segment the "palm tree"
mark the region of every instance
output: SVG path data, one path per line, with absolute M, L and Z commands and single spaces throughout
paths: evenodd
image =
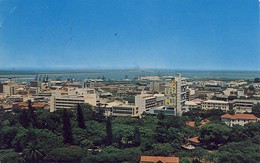
M 29 143 L 25 149 L 24 148 L 23 155 L 24 159 L 28 162 L 39 162 L 39 161 L 43 156 L 43 155 L 40 151 L 38 147 L 37 148 L 36 143 Z

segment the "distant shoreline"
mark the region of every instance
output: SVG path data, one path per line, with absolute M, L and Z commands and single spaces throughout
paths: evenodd
M 127 75 L 130 79 L 137 78 L 143 76 L 173 76 L 177 73 L 181 73 L 183 77 L 195 79 L 207 79 L 211 80 L 216 79 L 235 79 L 233 80 L 242 79 L 252 79 L 260 76 L 260 71 L 246 71 L 214 70 L 167 70 L 159 69 L 161 70 L 145 69 L 112 69 L 108 70 L 100 69 L 94 70 L 0 70 L 0 78 L 17 78 L 15 79 L 24 78 L 35 78 L 36 76 L 40 77 L 49 76 L 50 79 L 56 79 L 58 78 L 62 80 L 70 78 L 77 79 L 98 78 L 104 77 L 107 79 L 112 79 L 119 80 L 125 78 Z

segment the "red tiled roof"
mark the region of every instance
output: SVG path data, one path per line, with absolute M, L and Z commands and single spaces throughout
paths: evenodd
M 210 122 L 210 120 L 206 119 L 204 119 L 203 122 L 206 123 Z
M 42 108 L 46 106 L 47 104 L 42 102 L 38 102 L 36 103 L 32 103 L 32 107 L 35 108 Z M 28 108 L 28 102 L 18 102 L 18 106 L 21 107 Z
M 234 117 L 236 119 L 257 119 L 257 117 L 255 115 L 251 114 L 235 114 Z
M 200 143 L 199 138 L 197 137 L 193 137 L 188 139 L 190 142 L 199 143 Z
M 229 119 L 233 119 L 234 117 L 232 115 L 228 114 L 225 114 L 220 117 L 222 118 Z
M 191 127 L 194 127 L 195 125 L 195 121 L 190 121 L 186 122 L 186 126 L 187 125 Z
M 36 103 L 32 104 L 32 107 L 37 108 L 42 108 L 46 106 L 48 104 L 44 103 Z
M 13 107 L 10 105 L 4 104 L 0 104 L 0 109 L 2 107 L 4 109 L 9 109 Z
M 20 107 L 24 106 L 22 107 L 28 107 L 28 103 L 26 102 L 18 102 L 18 106 Z
M 251 114 L 237 114 L 233 115 L 227 114 L 225 114 L 221 116 L 221 118 L 230 119 L 244 119 L 253 120 L 257 120 L 257 117 L 255 115 Z
M 155 163 L 159 161 L 163 162 L 164 163 L 179 163 L 179 157 L 170 157 L 154 156 L 141 156 L 141 163 L 145 163 L 147 162 L 151 163 L 151 162 Z

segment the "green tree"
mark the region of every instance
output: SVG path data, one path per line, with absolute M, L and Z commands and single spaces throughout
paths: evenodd
M 23 154 L 22 154 L 24 158 L 27 162 L 29 162 L 33 163 L 38 162 L 43 158 L 43 154 L 40 152 L 39 147 L 35 144 L 37 143 L 29 143 L 25 149 L 23 150 Z
M 141 135 L 139 127 L 135 126 L 134 130 L 133 139 L 133 145 L 137 147 L 138 146 L 140 146 L 141 142 Z
M 80 147 L 74 146 L 68 146 L 70 147 L 65 147 L 53 149 L 54 150 L 50 151 L 44 159 L 45 160 L 51 162 L 80 162 L 80 161 L 84 156 L 84 152 Z
M 208 118 L 210 120 L 215 121 L 213 120 L 220 121 L 221 119 L 221 115 L 225 114 L 225 112 L 223 110 L 219 109 L 209 109 L 211 110 L 207 110 L 203 115 L 202 114 L 203 118 Z
M 215 162 L 231 162 L 242 163 L 247 162 L 254 163 L 258 163 L 260 159 L 260 154 L 259 156 L 260 150 L 259 146 L 260 140 L 259 142 L 260 138 L 259 136 L 258 141 L 253 142 L 251 141 L 247 141 L 241 142 L 231 143 L 225 146 L 219 148 L 219 150 L 216 154 L 215 158 Z
M 258 103 L 252 107 L 252 114 L 253 114 L 258 117 L 260 117 L 260 103 Z
M 107 140 L 107 145 L 111 145 L 112 143 L 113 138 L 112 131 L 112 121 L 110 115 L 108 118 L 107 116 L 106 127 L 106 134 L 107 138 L 106 136 Z
M 166 125 L 166 121 L 165 116 L 161 111 L 157 116 L 158 120 L 156 128 L 156 140 L 161 143 L 165 143 L 166 141 L 167 133 L 166 135 L 168 128 Z
M 18 132 L 18 128 L 16 127 L 5 127 L 1 129 L 0 132 L 0 148 L 2 149 L 6 149 L 10 148 L 9 149 L 13 147 L 12 144 L 13 139 L 15 138 Z
M 23 109 L 21 113 L 20 114 L 19 118 L 19 122 L 24 128 L 28 128 L 30 124 L 30 120 L 29 115 L 27 110 Z
M 73 140 L 71 126 L 70 118 L 66 109 L 63 109 L 63 115 L 62 119 L 63 125 L 63 133 L 64 143 L 72 144 Z
M 229 136 L 231 130 L 228 126 L 220 124 L 214 123 L 206 123 L 208 124 L 203 125 L 201 129 L 200 136 L 200 140 L 201 142 L 206 148 L 211 149 L 216 149 L 221 145 L 225 144 L 228 142 Z
M 111 163 L 130 162 L 139 162 L 139 160 L 141 153 L 139 148 L 130 148 L 122 149 L 116 148 L 112 146 L 106 146 L 102 151 L 102 152 L 96 155 L 89 155 L 85 157 L 82 161 L 82 162 L 95 163 L 106 163 L 111 162 Z
M 231 130 L 231 131 L 229 135 L 229 140 L 232 142 L 240 142 L 245 141 L 248 137 L 248 136 L 245 131 L 244 127 L 240 125 L 234 125 Z
M 34 112 L 34 108 L 32 106 L 31 100 L 28 100 L 28 114 L 32 127 L 37 128 L 38 126 L 37 118 Z
M 49 152 L 54 148 L 60 147 L 63 146 L 63 142 L 62 144 L 63 139 L 62 136 L 59 136 L 50 131 L 46 129 L 38 129 L 32 128 L 28 130 L 24 130 L 18 129 L 18 133 L 12 142 L 12 145 L 16 152 L 21 152 L 25 150 L 29 145 L 30 144 L 37 145 L 37 148 L 45 155 Z
M 84 129 L 86 128 L 86 125 L 85 125 L 83 112 L 79 103 L 77 106 L 77 119 L 78 127 Z
M 156 156 L 170 156 L 172 154 L 173 150 L 172 146 L 170 146 L 172 145 L 168 143 L 164 143 L 160 144 L 162 143 L 156 143 L 158 144 L 153 144 L 152 146 L 153 148 L 152 153 L 149 153 Z
M 15 163 L 20 162 L 24 162 L 26 161 L 22 158 L 20 154 L 15 152 L 12 150 L 1 150 L 0 153 L 0 162 L 7 163 Z

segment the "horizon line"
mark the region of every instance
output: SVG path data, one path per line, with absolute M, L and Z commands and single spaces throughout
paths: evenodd
M 203 69 L 197 68 L 199 69 L 187 68 L 81 68 L 63 67 L 48 67 L 44 68 L 30 67 L 18 67 L 14 68 L 0 68 L 0 71 L 107 71 L 112 70 L 110 71 L 123 70 L 127 71 L 136 70 L 144 71 L 155 70 L 174 71 L 209 71 L 213 72 L 224 71 L 232 71 L 236 72 L 240 71 L 247 72 L 260 72 L 260 70 L 255 70 L 247 69 L 249 70 L 233 69 Z

